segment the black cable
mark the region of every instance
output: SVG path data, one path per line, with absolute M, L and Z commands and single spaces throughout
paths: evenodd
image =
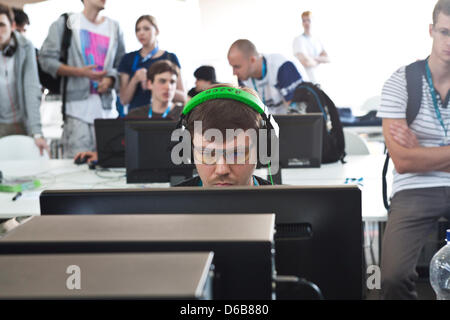
M 324 300 L 324 297 L 319 287 L 314 283 L 304 278 L 302 278 L 295 276 L 287 276 L 279 275 L 275 277 L 275 282 L 282 283 L 293 283 L 300 285 L 304 285 L 311 288 L 316 294 L 319 300 Z M 298 289 L 301 286 L 297 286 Z

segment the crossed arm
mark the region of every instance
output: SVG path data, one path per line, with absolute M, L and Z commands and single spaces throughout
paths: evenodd
M 298 52 L 295 54 L 298 59 L 302 64 L 305 67 L 313 67 L 318 65 L 321 63 L 326 63 L 330 62 L 328 55 L 326 51 L 322 51 L 320 55 L 316 57 L 315 58 L 300 52 Z
M 383 126 L 383 132 L 387 148 L 398 173 L 416 173 L 434 171 L 450 172 L 450 146 L 432 147 L 424 147 L 419 144 L 416 136 L 408 127 L 405 119 L 390 119 L 384 118 L 382 122 Z

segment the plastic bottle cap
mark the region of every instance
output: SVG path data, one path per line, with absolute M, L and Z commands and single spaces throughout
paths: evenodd
M 446 232 L 446 237 L 447 243 L 450 243 L 450 229 L 447 229 Z

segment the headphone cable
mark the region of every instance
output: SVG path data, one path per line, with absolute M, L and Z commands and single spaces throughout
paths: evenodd
M 269 174 L 271 185 L 275 185 L 274 184 L 271 171 L 270 161 L 269 160 L 268 167 Z

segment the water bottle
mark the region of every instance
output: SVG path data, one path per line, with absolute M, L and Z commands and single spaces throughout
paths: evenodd
M 439 250 L 433 257 L 430 264 L 430 281 L 433 288 L 436 293 L 438 300 L 450 300 L 450 228 L 446 232 L 446 245 Z

